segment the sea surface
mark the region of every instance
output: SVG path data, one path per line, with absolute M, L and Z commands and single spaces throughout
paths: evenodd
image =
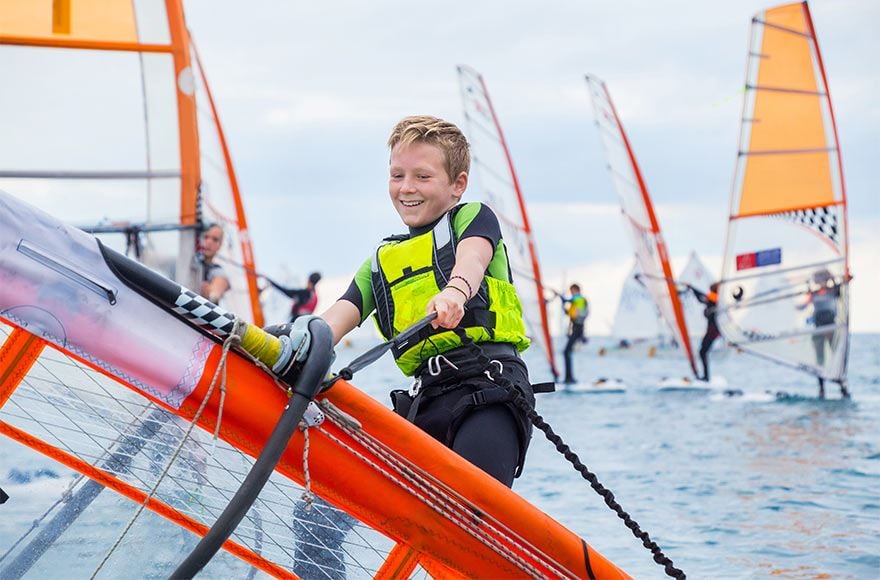
M 721 392 L 660 392 L 658 385 L 664 377 L 684 377 L 689 369 L 678 352 L 661 350 L 651 358 L 643 350 L 599 353 L 609 342 L 596 337 L 575 354 L 576 375 L 586 383 L 601 377 L 620 379 L 628 386 L 625 393 L 557 392 L 538 396 L 538 410 L 626 510 L 689 578 L 880 578 L 880 335 L 854 335 L 849 370 L 852 400 L 841 400 L 835 385 L 828 385 L 829 399 L 819 401 L 814 378 L 728 349 L 714 353 L 713 374 L 725 378 L 729 389 L 742 391 L 742 395 L 727 397 Z M 664 578 L 663 570 L 597 494 L 539 432 L 534 433 L 523 476 L 515 482 L 514 490 L 586 539 L 590 545 L 636 578 Z M 51 480 L 70 476 L 63 468 L 47 472 L 45 461 L 37 461 L 3 437 L 0 441 L 0 487 L 43 493 L 60 487 Z M 386 404 L 388 390 L 406 385 L 388 357 L 358 374 L 353 382 Z M 372 345 L 369 339 L 359 339 L 339 349 L 338 367 Z M 0 505 L 0 546 L 10 545 L 9 529 L 28 527 L 30 521 L 12 522 L 4 514 Z M 533 369 L 544 368 L 535 351 L 526 358 Z

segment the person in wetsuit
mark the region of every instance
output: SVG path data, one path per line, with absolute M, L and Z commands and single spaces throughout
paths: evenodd
M 487 205 L 476 202 L 459 204 L 468 184 L 470 153 L 466 138 L 456 125 L 428 115 L 403 118 L 393 129 L 387 145 L 390 149 L 389 196 L 408 232 L 385 238 L 359 268 L 344 295 L 321 316 L 331 328 L 335 344 L 373 313 L 383 336 L 388 340 L 433 312 L 437 318 L 406 343 L 391 350 L 402 373 L 415 379 L 411 390 L 392 392 L 393 410 L 507 487 L 522 471 L 532 431 L 526 412 L 514 404 L 509 393 L 495 382 L 504 376 L 531 407 L 535 401 L 526 365 L 519 354 L 530 345 L 497 217 Z M 307 335 L 311 314 L 278 328 L 266 328 L 273 334 L 283 334 L 299 344 Z M 491 361 L 488 369 L 451 329 L 462 328 Z M 295 570 L 305 578 L 315 570 Z M 311 550 L 306 538 L 299 549 Z
M 466 138 L 456 125 L 431 116 L 406 117 L 394 127 L 388 143 L 390 150 L 389 196 L 408 232 L 387 238 L 365 259 L 344 295 L 321 316 L 331 328 L 336 343 L 373 313 L 383 336 L 388 340 L 432 312 L 438 317 L 419 334 L 393 353 L 400 371 L 416 380 L 410 391 L 396 391 L 392 396 L 395 411 L 508 487 L 521 472 L 532 431 L 525 412 L 514 405 L 506 391 L 484 374 L 487 370 L 508 378 L 530 404 L 535 400 L 527 369 L 519 353 L 529 346 L 519 298 L 514 286 L 499 223 L 489 206 L 476 202 L 459 204 L 467 186 L 471 155 Z M 462 327 L 493 362 L 488 370 L 451 329 Z M 309 316 L 299 317 L 288 332 L 307 332 Z
M 832 274 L 827 269 L 823 268 L 815 271 L 812 277 L 815 286 L 807 293 L 807 301 L 797 307 L 802 310 L 812 305 L 813 312 L 809 320 L 816 329 L 823 329 L 813 334 L 812 341 L 816 358 L 816 366 L 821 369 L 825 366 L 826 354 L 826 348 L 831 351 L 835 348 L 838 301 L 840 297 L 840 285 L 834 281 Z M 825 398 L 825 379 L 820 374 L 817 378 L 819 387 L 819 398 Z M 838 380 L 842 397 L 848 398 L 849 394 L 846 384 Z
M 704 293 L 692 286 L 688 285 L 688 287 L 694 294 L 697 299 L 705 306 L 704 313 L 707 323 L 706 330 L 700 346 L 699 355 L 702 364 L 703 372 L 702 376 L 698 377 L 699 380 L 708 382 L 710 379 L 709 362 L 708 361 L 709 353 L 715 340 L 721 335 L 717 324 L 716 315 L 718 282 L 711 284 L 709 293 Z
M 209 225 L 205 230 L 200 241 L 202 268 L 202 278 L 199 294 L 217 305 L 231 286 L 228 275 L 222 265 L 215 261 L 217 254 L 221 247 L 224 237 L 224 231 L 219 224 L 214 223 Z
M 564 356 L 565 370 L 564 383 L 569 384 L 577 382 L 573 374 L 573 365 L 572 356 L 575 346 L 579 342 L 587 342 L 585 334 L 585 323 L 589 313 L 589 307 L 587 299 L 581 293 L 581 287 L 577 284 L 572 284 L 569 289 L 571 296 L 567 298 L 560 295 L 564 310 L 569 318 L 569 328 L 566 345 L 563 352 Z
M 293 322 L 301 316 L 309 315 L 313 314 L 317 305 L 318 299 L 316 288 L 317 283 L 321 280 L 321 274 L 318 272 L 313 272 L 309 275 L 306 287 L 300 289 L 284 287 L 271 279 L 265 278 L 269 284 L 289 298 L 293 300 L 289 317 L 288 322 Z

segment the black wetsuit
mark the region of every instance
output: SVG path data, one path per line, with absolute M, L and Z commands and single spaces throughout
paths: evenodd
M 313 313 L 317 304 L 317 297 L 316 290 L 312 288 L 293 289 L 282 286 L 271 280 L 267 279 L 269 283 L 280 292 L 293 300 L 288 322 L 294 322 L 298 317 Z
M 570 331 L 568 335 L 567 342 L 563 352 L 564 356 L 565 372 L 564 383 L 574 383 L 577 381 L 573 376 L 573 366 L 572 355 L 576 344 L 584 339 L 584 331 L 585 323 L 572 321 L 570 324 Z
M 422 382 L 414 398 L 403 390 L 391 392 L 395 411 L 478 467 L 509 487 L 521 471 L 531 436 L 532 429 L 524 411 L 514 406 L 504 389 L 488 378 L 470 351 L 464 346 L 444 354 L 438 365 L 441 373 L 433 377 L 425 368 L 417 374 Z M 490 359 L 501 362 L 501 375 L 513 383 L 530 404 L 534 406 L 534 396 L 525 364 L 511 345 L 500 343 L 480 343 L 481 347 Z M 493 373 L 498 368 L 492 364 Z
M 694 294 L 699 301 L 706 306 L 704 313 L 707 323 L 707 327 L 701 345 L 699 353 L 700 358 L 703 368 L 703 376 L 700 378 L 705 381 L 710 381 L 710 375 L 708 359 L 708 355 L 715 340 L 721 335 L 717 325 L 716 312 L 717 300 L 712 300 L 710 297 L 694 288 L 691 288 Z

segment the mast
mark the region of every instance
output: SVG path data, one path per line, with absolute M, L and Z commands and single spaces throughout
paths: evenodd
M 458 69 L 466 117 L 474 132 L 479 130 L 468 109 L 473 105 L 487 120 L 491 126 L 488 130 L 501 152 L 506 171 L 511 180 L 506 184 L 513 193 L 516 204 L 516 216 L 504 215 L 503 209 L 490 202 L 500 215 L 502 226 L 519 230 L 509 237 L 520 236 L 524 239 L 527 250 L 527 263 L 524 271 L 514 270 L 516 277 L 530 280 L 532 288 L 526 291 L 534 295 L 539 324 L 531 331 L 540 333 L 540 340 L 554 378 L 558 376 L 544 293 L 545 287 L 543 283 L 537 252 L 524 197 L 506 140 L 483 77 L 479 72 L 465 65 L 458 65 Z M 472 103 L 468 95 L 471 79 L 475 80 L 479 93 L 478 97 L 485 103 L 484 111 L 480 102 Z M 476 164 L 488 170 L 481 164 L 480 157 L 475 153 L 474 158 Z M 493 193 L 484 190 L 483 194 L 491 198 Z M 515 242 L 511 238 L 508 243 Z
M 672 329 L 684 351 L 692 372 L 696 375 L 697 371 L 683 310 L 672 271 L 667 248 L 644 180 L 629 140 L 604 82 L 593 75 L 585 75 L 589 87 L 603 144 L 609 160 L 609 165 L 627 225 L 636 248 L 636 256 L 645 279 L 645 285 L 654 298 L 665 321 Z M 623 167 L 617 166 L 613 148 L 622 149 L 625 157 Z M 635 191 L 638 203 L 632 204 L 632 191 Z

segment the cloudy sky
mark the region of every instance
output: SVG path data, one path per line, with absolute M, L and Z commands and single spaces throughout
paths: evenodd
M 464 123 L 455 65 L 466 63 L 483 73 L 503 126 L 530 209 L 543 268 L 552 283 L 580 280 L 595 303 L 594 329 L 600 332 L 611 319 L 631 254 L 603 161 L 583 74 L 590 71 L 606 80 L 646 177 L 670 251 L 681 260 L 693 249 L 719 273 L 730 185 L 735 160 L 750 17 L 769 4 L 757 1 L 596 2 L 592 1 L 504 2 L 248 2 L 189 0 L 186 13 L 218 102 L 244 190 L 260 267 L 274 273 L 298 275 L 319 268 L 329 277 L 324 296 L 329 300 L 383 234 L 402 229 L 386 195 L 387 150 L 384 145 L 391 126 L 404 115 L 427 113 Z M 880 19 L 880 1 L 838 0 L 811 3 L 838 118 L 850 205 L 854 281 L 853 329 L 880 332 L 880 308 L 870 297 L 880 281 L 880 207 L 876 164 L 880 154 L 880 63 L 880 41 L 873 28 Z
M 750 17 L 769 3 L 752 0 L 727 1 L 671 0 L 666 2 L 569 0 L 545 2 L 450 0 L 440 3 L 377 1 L 272 2 L 264 0 L 186 0 L 187 17 L 217 101 L 245 197 L 259 269 L 293 283 L 315 268 L 327 276 L 321 286 L 323 306 L 334 300 L 381 237 L 403 229 L 387 197 L 387 134 L 403 115 L 429 113 L 464 124 L 455 65 L 467 64 L 482 72 L 502 123 L 529 207 L 543 268 L 551 284 L 579 280 L 594 302 L 593 332 L 607 331 L 632 254 L 606 172 L 583 74 L 590 71 L 606 80 L 646 178 L 669 247 L 679 268 L 693 249 L 719 274 L 739 125 Z M 853 272 L 853 329 L 880 332 L 880 305 L 872 298 L 880 282 L 880 208 L 877 165 L 880 158 L 880 69 L 879 2 L 875 0 L 825 0 L 811 3 L 838 120 L 850 206 Z

